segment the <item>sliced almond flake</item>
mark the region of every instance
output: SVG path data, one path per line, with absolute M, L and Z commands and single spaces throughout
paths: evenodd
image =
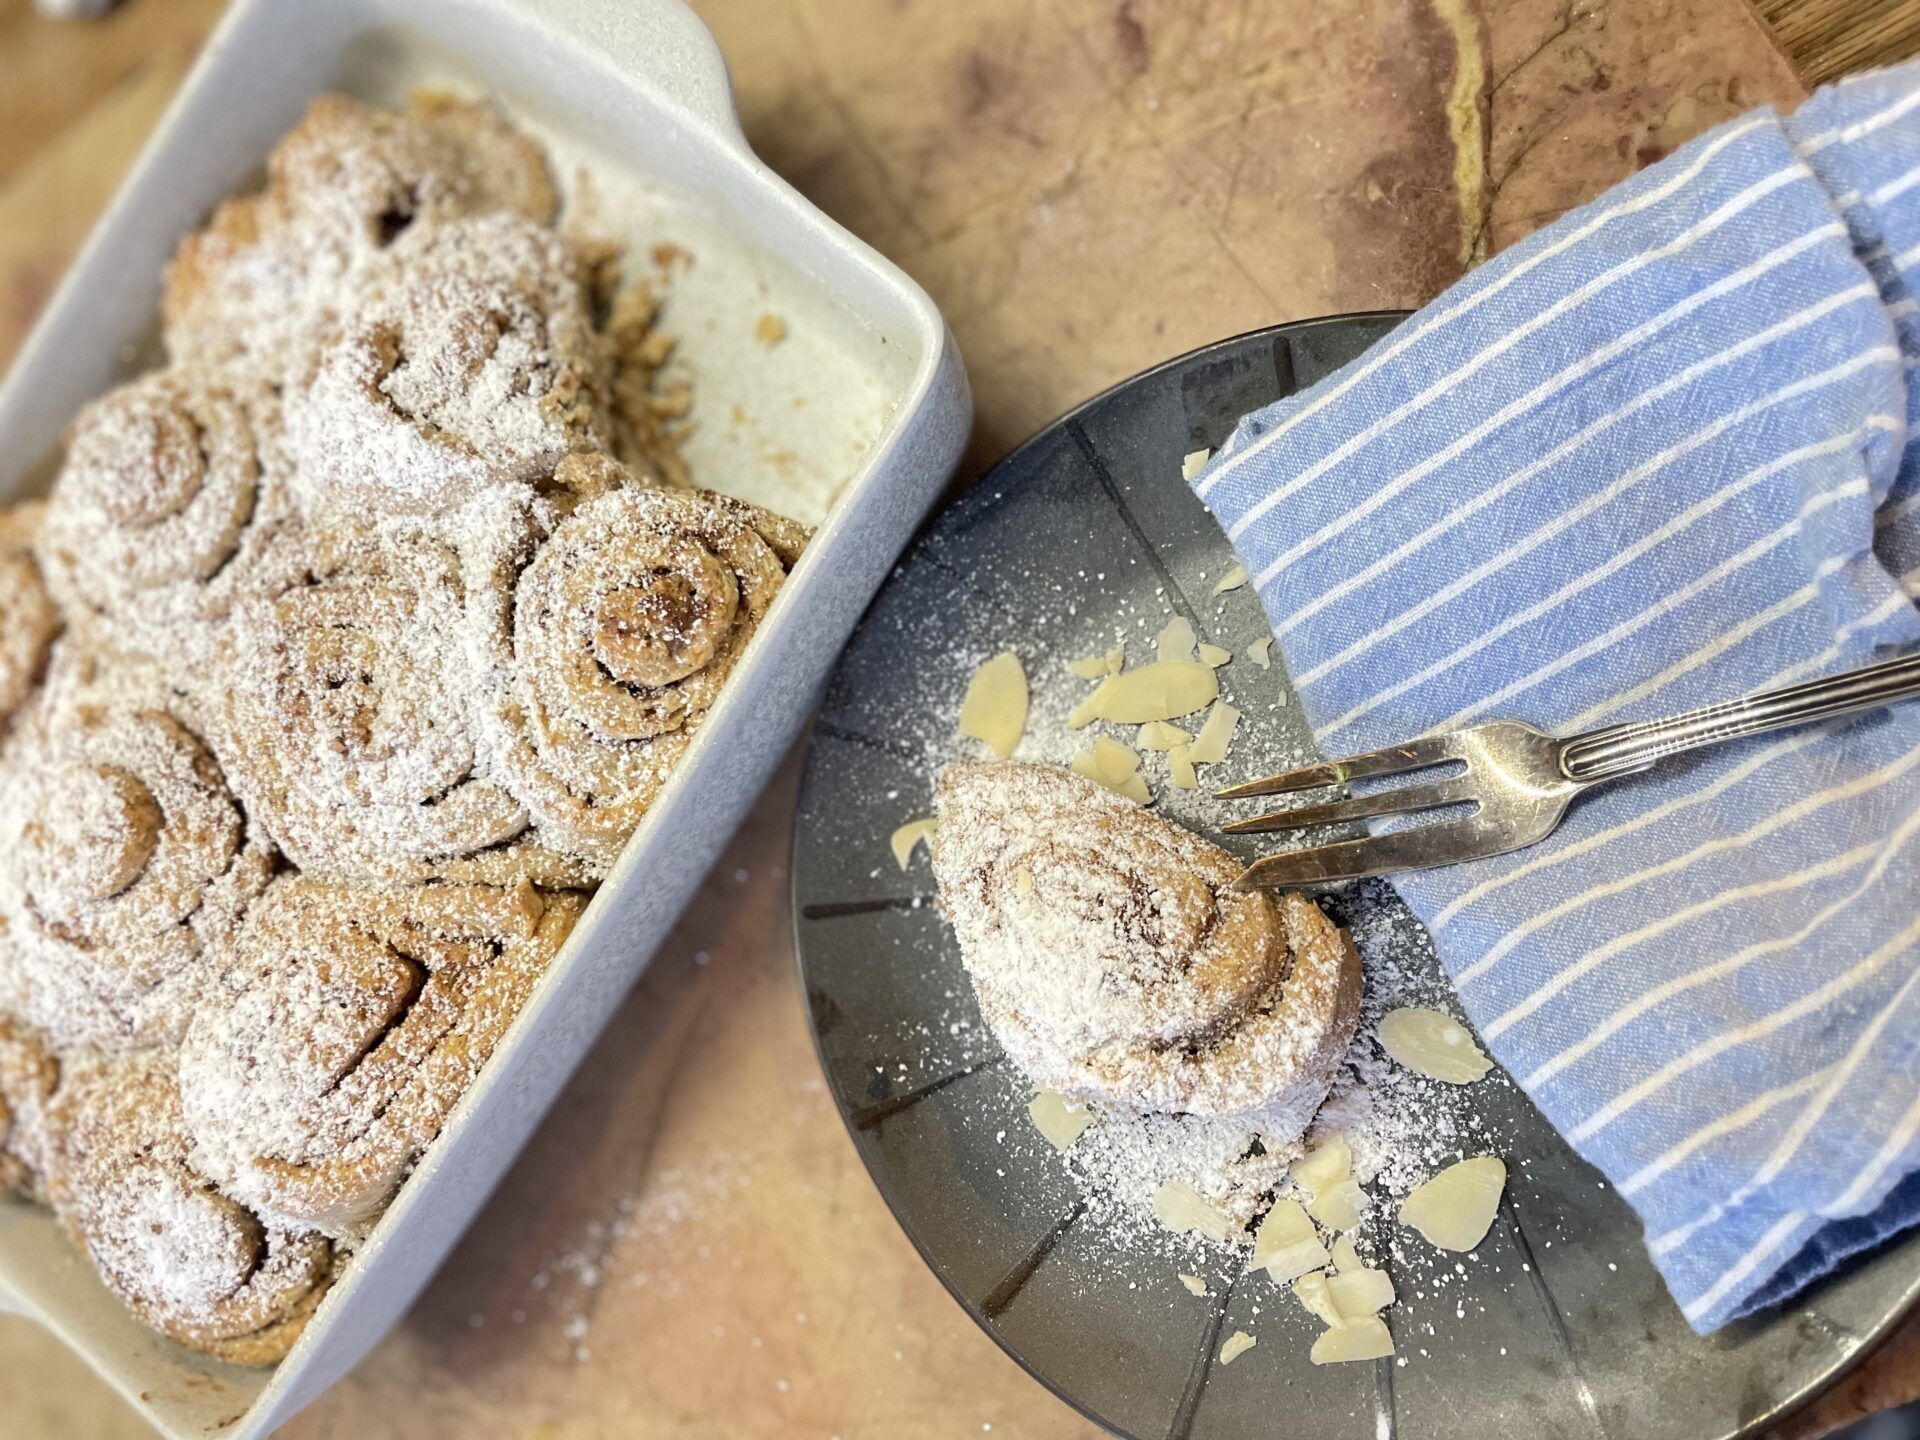
M 1310 1352 L 1310 1361 L 1316 1365 L 1373 1360 L 1389 1357 L 1395 1354 L 1391 1335 L 1383 1321 L 1374 1315 L 1349 1321 L 1344 1327 L 1326 1330 L 1314 1343 Z
M 1316 1196 L 1349 1178 L 1352 1172 L 1351 1148 L 1343 1137 L 1333 1136 L 1318 1145 L 1302 1159 L 1294 1163 L 1289 1172 L 1292 1179 L 1312 1196 Z
M 1357 1182 L 1349 1178 L 1340 1181 L 1317 1194 L 1306 1210 L 1313 1219 L 1330 1230 L 1350 1231 L 1359 1225 L 1370 1199 Z
M 1249 659 L 1259 668 L 1264 670 L 1270 668 L 1271 664 L 1270 652 L 1273 641 L 1271 637 L 1265 637 L 1248 646 L 1247 654 Z
M 1134 750 L 1118 741 L 1103 736 L 1096 739 L 1092 746 L 1075 754 L 1069 764 L 1072 770 L 1144 805 L 1150 801 L 1151 794 L 1142 775 L 1138 774 L 1142 760 Z
M 1350 1236 L 1344 1234 L 1339 1236 L 1331 1247 L 1332 1262 L 1337 1271 L 1344 1274 L 1364 1268 L 1364 1262 L 1359 1256 Z
M 1029 895 L 1033 893 L 1035 886 L 1034 878 L 1029 868 L 1022 866 L 1016 869 L 1014 876 L 1014 888 L 1016 893 L 1020 895 Z
M 1185 731 L 1164 721 L 1154 721 L 1140 726 L 1136 734 L 1136 741 L 1142 750 L 1167 751 L 1191 743 L 1192 737 Z
M 1188 744 L 1175 747 L 1168 752 L 1171 782 L 1177 788 L 1190 790 L 1197 787 L 1197 778 L 1191 759 L 1192 745 Z
M 1065 1153 L 1093 1122 L 1094 1116 L 1090 1107 L 1073 1105 L 1055 1092 L 1041 1090 L 1029 1101 L 1028 1112 L 1035 1126 L 1055 1149 Z
M 1326 1273 L 1316 1269 L 1300 1277 L 1293 1282 L 1291 1289 L 1294 1296 L 1308 1311 L 1327 1326 L 1336 1328 L 1344 1326 L 1345 1320 L 1335 1303 Z
M 1093 680 L 1102 678 L 1112 672 L 1106 656 L 1102 655 L 1068 661 L 1068 671 L 1081 678 Z
M 935 832 L 935 821 L 930 818 L 923 818 L 903 824 L 892 832 L 890 843 L 893 855 L 903 872 L 910 867 L 913 851 L 922 841 L 931 842 Z
M 1153 1211 L 1160 1224 L 1177 1234 L 1196 1233 L 1223 1244 L 1237 1234 L 1240 1227 L 1188 1183 L 1176 1180 L 1163 1183 L 1156 1192 L 1153 1201 Z
M 1192 660 L 1197 637 L 1192 625 L 1185 617 L 1176 616 L 1162 630 L 1156 638 L 1156 660 L 1163 662 Z
M 1011 756 L 1024 732 L 1030 702 L 1026 676 L 1017 655 L 1005 650 L 983 663 L 971 678 L 960 712 L 959 729 L 962 734 L 982 741 L 1001 759 Z
M 1395 1303 L 1397 1296 L 1389 1275 L 1383 1270 L 1361 1267 L 1332 1276 L 1327 1282 L 1329 1297 L 1343 1320 L 1352 1321 L 1374 1314 Z
M 1472 1035 L 1454 1017 L 1433 1009 L 1409 1007 L 1394 1010 L 1382 1017 L 1377 1032 L 1381 1045 L 1394 1060 L 1417 1074 L 1448 1083 L 1465 1085 L 1482 1079 L 1492 1068 L 1492 1061 L 1480 1050 Z
M 1219 1357 L 1220 1364 L 1224 1366 L 1230 1364 L 1240 1355 L 1253 1348 L 1257 1342 L 1255 1338 L 1243 1331 L 1236 1330 L 1222 1346 Z
M 1188 756 L 1194 764 L 1218 763 L 1225 759 L 1236 731 L 1241 712 L 1225 700 L 1215 700 Z
M 1236 563 L 1229 569 L 1213 587 L 1212 594 L 1218 596 L 1247 585 L 1249 576 L 1244 566 Z
M 1125 653 L 1123 644 L 1116 644 L 1107 651 L 1105 658 L 1106 670 L 1109 675 L 1119 675 L 1124 668 L 1124 659 Z
M 1183 458 L 1182 467 L 1183 480 L 1190 481 L 1199 474 L 1213 453 L 1210 448 L 1204 447 L 1187 453 Z
M 1193 661 L 1159 661 L 1106 678 L 1069 716 L 1068 725 L 1076 730 L 1096 720 L 1137 725 L 1157 720 L 1168 721 L 1203 710 L 1218 697 L 1219 684 L 1215 670 Z
M 1506 1179 L 1506 1166 L 1498 1157 L 1484 1156 L 1457 1162 L 1413 1190 L 1400 1207 L 1399 1219 L 1439 1248 L 1460 1252 L 1471 1251 L 1484 1239 L 1492 1223 Z
M 1198 1296 L 1204 1296 L 1208 1294 L 1209 1290 L 1205 1280 L 1195 1274 L 1181 1273 L 1178 1277 L 1183 1285 L 1192 1294 Z
M 1284 1199 L 1276 1202 L 1257 1230 L 1250 1269 L 1266 1269 L 1275 1283 L 1285 1284 L 1312 1270 L 1323 1268 L 1330 1258 L 1305 1210 L 1298 1202 Z
M 1197 646 L 1197 657 L 1201 663 L 1215 669 L 1221 668 L 1231 662 L 1234 653 L 1230 650 L 1216 645 L 1203 642 Z

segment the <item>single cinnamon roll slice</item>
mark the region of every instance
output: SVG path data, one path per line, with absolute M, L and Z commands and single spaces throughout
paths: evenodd
M 59 616 L 31 547 L 42 521 L 44 505 L 33 503 L 0 510 L 0 726 L 22 707 L 42 673 L 50 647 L 60 627 Z
M 273 593 L 295 573 L 285 540 L 291 519 L 278 404 L 265 388 L 227 373 L 169 370 L 142 376 L 86 407 L 75 422 L 35 545 L 49 587 L 75 629 L 99 648 L 155 656 L 182 674 L 204 661 L 211 630 L 245 597 Z
M 367 294 L 324 350 L 311 386 L 289 401 L 288 421 L 302 500 L 310 512 L 440 515 L 458 508 L 490 488 L 533 484 L 573 451 L 605 451 L 611 442 L 604 420 L 612 351 L 593 325 L 584 264 L 566 239 L 516 214 L 497 214 L 420 226 L 400 240 L 367 279 Z
M 655 798 L 770 607 L 808 536 L 805 527 L 749 504 L 709 492 L 628 487 L 609 490 L 560 519 L 543 541 L 513 559 L 475 605 L 479 643 L 491 673 L 492 694 L 485 715 L 494 767 L 527 809 L 544 841 L 604 875 Z M 605 457 L 572 457 L 556 471 L 556 482 L 573 489 L 604 488 Z
M 1245 1117 L 1273 1145 L 1292 1141 L 1306 1129 L 1354 1035 L 1361 992 L 1359 961 L 1344 936 L 1305 897 L 1235 890 L 1240 865 L 1219 848 L 1082 776 L 1038 765 L 962 763 L 946 767 L 935 792 L 934 872 L 986 1019 L 1010 1056 L 1039 1087 L 1132 1112 Z
M 550 224 L 558 199 L 542 150 L 491 104 L 423 94 L 404 110 L 378 107 L 341 95 L 322 95 L 271 154 L 265 191 L 224 202 L 206 227 L 185 237 L 167 271 L 162 306 L 169 354 L 199 363 L 239 361 L 277 382 L 297 385 L 309 377 L 320 336 L 352 305 L 362 272 L 415 225 L 505 209 Z
M 164 1051 L 148 1050 L 112 1058 L 84 1054 L 64 1065 L 52 1108 L 58 1148 L 50 1190 L 53 1206 L 93 1261 L 103 1281 L 144 1323 L 191 1348 L 240 1365 L 270 1365 L 285 1355 L 319 1303 L 334 1273 L 335 1253 L 324 1236 L 271 1223 L 221 1192 L 190 1162 L 173 1059 Z
M 265 887 L 274 863 L 271 848 L 249 826 L 210 753 L 183 723 L 162 709 L 83 704 L 37 709 L 9 752 L 0 801 L 0 1004 L 44 1030 L 62 1047 L 84 1043 L 113 1049 L 176 1043 L 240 916 Z
M 223 990 L 196 1017 L 179 1054 L 183 1101 L 197 1161 L 230 1193 L 278 1221 L 345 1238 L 366 1230 L 417 1155 L 431 1142 L 522 1007 L 582 910 L 581 896 L 516 888 L 433 885 L 409 890 L 356 891 L 289 876 L 278 881 L 247 919 Z
M 458 556 L 432 539 L 389 537 L 366 528 L 307 526 L 301 537 L 304 577 L 277 597 L 239 605 L 220 641 L 218 679 L 207 699 L 212 741 L 236 793 L 287 856 L 314 875 L 373 883 L 416 883 L 511 845 L 527 829 L 527 811 L 482 765 L 473 720 L 478 684 L 464 641 L 464 596 Z

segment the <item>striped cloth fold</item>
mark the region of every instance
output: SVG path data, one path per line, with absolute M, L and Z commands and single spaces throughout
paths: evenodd
M 1490 718 L 1519 718 L 1560 733 L 1668 713 L 1865 662 L 1920 641 L 1920 390 L 1907 382 L 1920 357 L 1920 67 L 1904 66 L 1819 92 L 1790 120 L 1762 111 L 1720 128 L 1486 264 L 1338 374 L 1247 419 L 1194 483 L 1251 572 L 1323 750 L 1343 755 Z M 1399 878 L 1489 1047 L 1556 1126 L 1633 1204 L 1676 1302 L 1702 1333 L 1789 1294 L 1920 1216 L 1920 703 L 1869 716 L 1709 750 L 1591 793 L 1549 841 L 1507 857 Z

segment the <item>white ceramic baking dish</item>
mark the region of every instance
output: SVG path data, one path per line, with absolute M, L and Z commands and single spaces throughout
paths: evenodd
M 690 449 L 697 478 L 817 521 L 821 528 L 681 765 L 518 1024 L 284 1363 L 269 1372 L 236 1369 L 188 1352 L 144 1330 L 102 1287 L 46 1214 L 0 1201 L 0 1301 L 51 1327 L 167 1436 L 263 1436 L 349 1370 L 402 1315 L 475 1213 L 656 947 L 797 731 L 857 617 L 957 462 L 971 421 L 966 381 L 950 336 L 929 299 L 908 278 L 825 217 L 753 157 L 739 128 L 722 59 L 709 33 L 675 0 L 239 0 L 37 326 L 0 395 L 0 495 L 21 495 L 46 480 L 65 424 L 83 403 L 152 358 L 159 274 L 176 241 L 223 196 L 256 178 L 263 157 L 315 93 L 334 88 L 388 101 L 426 80 L 494 94 L 557 150 L 563 186 L 585 160 L 592 178 L 569 201 L 614 240 L 673 241 L 695 257 L 672 293 L 666 326 L 679 336 L 703 421 Z M 772 348 L 751 338 L 762 313 L 785 320 L 788 338 Z

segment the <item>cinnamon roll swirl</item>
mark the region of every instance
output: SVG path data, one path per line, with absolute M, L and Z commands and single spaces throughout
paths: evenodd
M 342 95 L 322 95 L 270 156 L 265 191 L 224 202 L 206 227 L 184 239 L 167 272 L 162 305 L 168 351 L 177 360 L 245 363 L 280 383 L 306 379 L 320 335 L 348 306 L 354 280 L 400 236 L 417 224 L 505 209 L 548 224 L 557 210 L 557 195 L 541 149 L 492 105 L 424 94 L 404 110 L 381 109 Z
M 604 875 L 654 799 L 769 608 L 808 538 L 806 528 L 750 504 L 708 492 L 626 487 L 605 492 L 568 515 L 481 595 L 477 628 L 495 690 L 485 715 L 494 767 L 533 818 L 543 841 Z M 561 465 L 555 479 L 567 487 L 591 488 L 585 473 L 616 469 L 602 457 L 574 457 Z
M 92 644 L 159 656 L 184 668 L 202 660 L 209 630 L 243 597 L 271 592 L 291 577 L 284 535 L 290 520 L 278 405 L 265 387 L 215 372 L 168 370 L 135 379 L 87 407 L 76 420 L 35 546 L 50 589 L 73 624 Z
M 54 1150 L 49 1115 L 50 1105 L 59 1076 L 59 1065 L 42 1035 L 21 1023 L 0 1016 L 0 1193 L 9 1189 L 43 1202 L 47 1199 L 46 1177 Z
M 212 740 L 236 792 L 287 857 L 314 875 L 378 883 L 415 883 L 514 841 L 528 826 L 524 807 L 482 768 L 472 716 L 477 682 L 464 645 L 464 610 L 459 558 L 428 538 L 386 536 L 364 527 L 308 527 L 303 536 L 304 579 L 276 598 L 240 605 L 221 641 L 218 693 L 210 697 Z
M 36 503 L 0 510 L 0 725 L 9 719 L 26 701 L 41 673 L 60 623 L 58 613 L 31 548 L 41 524 L 44 506 Z
M 334 1271 L 334 1249 L 324 1237 L 265 1220 L 217 1189 L 190 1161 L 172 1056 L 158 1050 L 115 1057 L 83 1056 L 65 1065 L 52 1105 L 58 1150 L 51 1189 L 53 1207 L 92 1259 L 102 1279 L 145 1323 L 182 1344 L 238 1365 L 267 1365 L 285 1356 L 322 1297 Z
M 8 958 L 0 966 L 0 1004 L 47 1032 L 59 1046 L 89 1044 L 112 1048 L 175 1042 L 239 917 L 264 889 L 274 864 L 271 850 L 249 827 L 210 753 L 184 724 L 163 710 L 101 705 L 37 709 L 11 756 L 0 811 L 0 919 Z
M 228 1192 L 284 1223 L 349 1237 L 369 1224 L 416 1156 L 431 1141 L 519 1011 L 580 913 L 582 898 L 521 885 L 510 889 L 438 885 L 399 891 L 355 891 L 290 877 L 279 880 L 249 916 L 220 996 L 197 1015 L 181 1049 L 181 1086 L 197 1160 Z
M 592 323 L 586 271 L 567 240 L 517 215 L 497 214 L 421 227 L 397 242 L 377 273 L 369 274 L 369 295 L 324 350 L 311 386 L 289 406 L 289 427 L 303 500 L 310 509 L 412 515 L 447 514 L 487 489 L 542 479 L 571 451 L 607 449 L 611 441 L 603 419 L 612 353 Z
M 1361 992 L 1360 963 L 1343 935 L 1304 897 L 1235 890 L 1240 865 L 1224 851 L 1087 779 L 1049 766 L 964 763 L 947 767 L 935 791 L 934 871 L 984 1015 L 1012 1059 L 1041 1087 L 1133 1112 L 1244 1117 L 1272 1143 L 1290 1142 L 1306 1129 L 1354 1035 Z

